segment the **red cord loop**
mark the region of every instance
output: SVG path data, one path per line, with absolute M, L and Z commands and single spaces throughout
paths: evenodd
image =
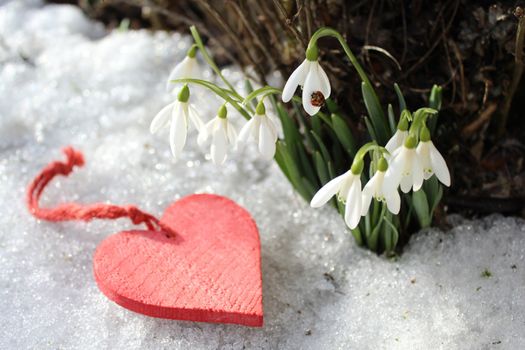
M 164 225 L 154 216 L 132 205 L 120 206 L 102 203 L 83 205 L 75 203 L 64 203 L 52 208 L 43 208 L 39 207 L 39 199 L 44 189 L 53 178 L 58 175 L 68 176 L 72 171 L 75 166 L 81 167 L 85 164 L 83 154 L 69 146 L 63 149 L 66 156 L 66 162 L 54 161 L 47 165 L 34 179 L 28 187 L 27 196 L 27 205 L 29 210 L 32 215 L 40 219 L 50 221 L 63 221 L 78 220 L 89 221 L 93 219 L 116 219 L 124 217 L 128 217 L 135 225 L 145 224 L 149 230 L 156 230 L 163 231 L 172 236 L 175 234 L 171 229 Z

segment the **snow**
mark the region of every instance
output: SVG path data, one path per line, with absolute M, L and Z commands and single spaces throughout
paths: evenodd
M 196 146 L 194 132 L 181 161 L 172 162 L 166 132 L 151 136 L 147 130 L 152 117 L 172 98 L 165 93 L 165 78 L 176 61 L 182 60 L 191 40 L 178 34 L 141 31 L 106 33 L 102 26 L 85 18 L 78 9 L 65 5 L 45 5 L 35 1 L 13 1 L 0 4 L 0 261 L 0 349 L 426 349 L 525 349 L 525 223 L 522 219 L 494 216 L 472 221 L 452 215 L 450 231 L 428 230 L 414 237 L 402 256 L 392 261 L 356 247 L 341 218 L 331 209 L 312 210 L 295 194 L 275 165 L 256 159 L 255 147 L 236 151 L 223 167 L 213 166 Z M 263 329 L 154 319 L 132 313 L 109 301 L 98 290 L 92 276 L 92 256 L 97 244 L 110 234 L 132 227 L 128 220 L 64 223 L 39 222 L 29 215 L 23 202 L 26 184 L 48 162 L 62 156 L 59 149 L 69 143 L 84 151 L 88 164 L 67 178 L 55 179 L 44 196 L 44 206 L 63 201 L 132 203 L 159 216 L 170 202 L 193 192 L 212 192 L 229 196 L 251 212 L 261 229 L 265 324 Z M 206 93 L 192 94 L 200 100 L 196 104 L 207 120 L 212 118 L 221 102 Z M 232 67 L 225 74 L 242 85 L 240 72 Z

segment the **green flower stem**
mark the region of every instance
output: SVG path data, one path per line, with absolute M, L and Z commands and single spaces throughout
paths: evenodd
M 415 113 L 414 112 L 412 125 L 410 126 L 409 133 L 417 138 L 419 137 L 420 131 L 422 127 L 426 125 L 426 121 L 429 115 L 437 114 L 438 112 L 437 110 L 430 108 L 420 108 Z
M 250 93 L 242 102 L 243 105 L 248 105 L 250 101 L 257 97 L 261 95 L 263 95 L 263 99 L 269 95 L 274 94 L 281 94 L 282 90 L 269 86 L 265 86 Z
M 204 80 L 198 79 L 178 79 L 170 82 L 177 83 L 189 83 L 199 85 L 204 87 L 210 90 L 227 102 L 231 104 L 245 119 L 249 120 L 251 117 L 249 113 L 234 99 L 230 95 L 231 91 L 222 88 L 210 82 Z M 248 109 L 248 106 L 243 106 Z
M 373 87 L 368 77 L 355 56 L 346 42 L 340 33 L 333 29 L 328 27 L 322 27 L 315 32 L 312 36 L 308 45 L 308 47 L 316 47 L 318 39 L 328 36 L 332 36 L 338 40 L 348 58 L 354 67 L 364 83 L 368 85 L 373 89 Z
M 236 91 L 232 84 L 224 77 L 219 68 L 208 53 L 197 30 L 195 26 L 190 26 L 190 30 L 196 44 L 201 52 L 205 60 L 212 69 L 221 79 L 228 87 L 237 98 L 238 100 L 242 100 L 242 98 Z
M 380 146 L 374 141 L 365 144 L 358 150 L 354 159 L 354 163 L 357 161 L 362 161 L 364 157 L 368 152 L 372 151 L 376 151 L 381 153 L 382 154 L 389 154 L 389 153 L 384 147 Z

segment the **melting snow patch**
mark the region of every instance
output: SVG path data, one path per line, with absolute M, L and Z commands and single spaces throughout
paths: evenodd
M 332 209 L 312 210 L 295 194 L 275 165 L 255 160 L 254 148 L 239 151 L 222 167 L 214 167 L 196 147 L 194 133 L 181 161 L 172 162 L 166 133 L 153 136 L 147 130 L 152 117 L 174 97 L 164 93 L 164 80 L 175 62 L 183 58 L 191 40 L 181 35 L 142 31 L 106 33 L 102 26 L 85 18 L 77 8 L 63 5 L 43 5 L 36 1 L 13 1 L 0 5 L 0 207 L 0 349 L 169 349 L 525 349 L 525 221 L 497 216 L 471 221 L 452 216 L 453 228 L 447 232 L 429 230 L 416 235 L 400 258 L 393 262 L 357 248 L 339 216 Z M 44 205 L 61 201 L 133 203 L 157 215 L 172 201 L 189 193 L 207 191 L 229 196 L 249 209 L 260 227 L 263 259 L 265 325 L 263 329 L 151 319 L 128 311 L 107 300 L 98 290 L 92 277 L 91 258 L 98 243 L 108 235 L 130 227 L 129 222 L 55 223 L 39 222 L 29 215 L 23 203 L 25 187 L 43 165 L 59 156 L 59 149 L 71 143 L 86 154 L 87 166 L 66 179 L 56 179 L 45 194 Z M 205 119 L 212 119 L 220 102 L 205 92 L 193 95 Z M 242 85 L 240 72 L 232 67 L 226 73 Z

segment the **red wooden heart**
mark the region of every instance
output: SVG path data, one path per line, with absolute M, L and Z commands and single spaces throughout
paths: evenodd
M 258 230 L 250 214 L 234 202 L 224 197 L 208 194 L 199 194 L 186 197 L 172 204 L 165 212 L 161 221 L 177 233 L 173 239 L 158 231 L 126 231 L 110 236 L 99 245 L 94 256 L 94 275 L 99 288 L 107 297 L 123 307 L 142 314 L 163 318 L 195 321 L 240 324 L 250 326 L 262 326 L 263 320 L 262 297 L 262 283 L 260 259 L 260 244 Z

